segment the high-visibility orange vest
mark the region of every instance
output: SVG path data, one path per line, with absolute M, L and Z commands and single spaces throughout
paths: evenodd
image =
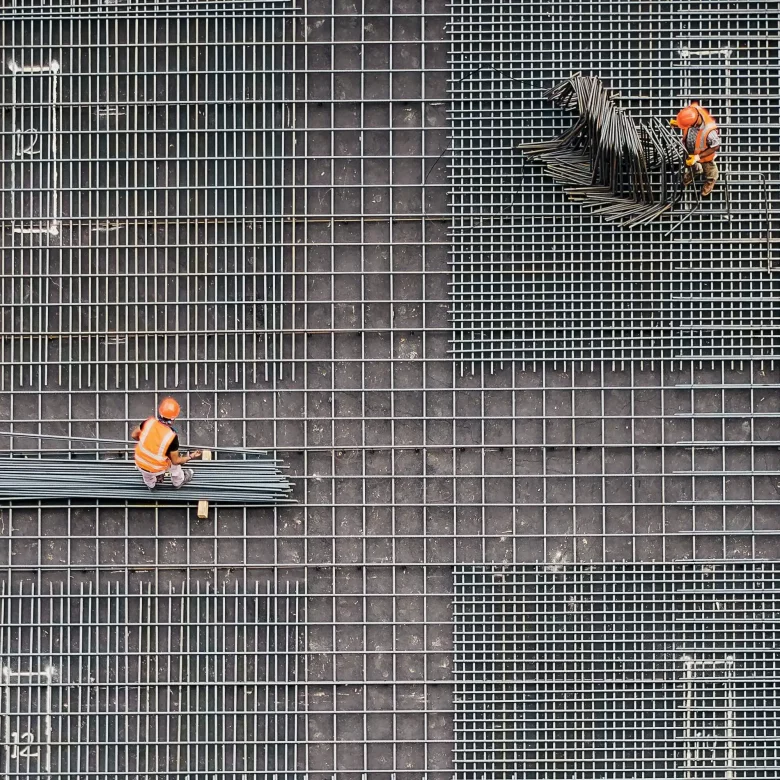
M 160 422 L 155 417 L 151 417 L 143 423 L 139 440 L 135 447 L 134 456 L 136 465 L 142 470 L 152 473 L 158 473 L 164 471 L 170 466 L 171 462 L 166 453 L 176 434 L 170 427 Z
M 687 133 L 696 132 L 696 136 L 694 142 L 694 149 L 693 153 L 699 156 L 701 162 L 710 162 L 716 157 L 719 147 L 707 147 L 707 138 L 712 131 L 718 129 L 717 123 L 708 110 L 697 104 L 692 104 L 699 114 L 702 123 L 691 127 L 686 130 L 686 136 L 685 140 L 687 144 Z

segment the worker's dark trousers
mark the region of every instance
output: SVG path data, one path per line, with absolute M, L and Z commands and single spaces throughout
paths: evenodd
M 702 162 L 701 164 L 703 179 L 710 181 L 716 181 L 719 177 L 719 173 L 717 165 L 714 161 L 710 162 Z
M 712 181 L 716 181 L 719 177 L 719 173 L 717 165 L 715 161 L 698 163 L 697 163 L 686 171 L 684 178 L 685 184 L 690 184 L 693 179 L 693 174 L 697 175 L 701 174 L 705 180 Z

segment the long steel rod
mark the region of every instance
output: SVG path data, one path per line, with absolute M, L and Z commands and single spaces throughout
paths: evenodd
M 97 437 L 84 437 L 49 434 L 5 431 L 0 431 L 0 436 L 16 437 L 68 441 L 76 441 L 100 444 L 118 444 L 126 447 L 133 445 L 127 440 L 122 440 Z M 268 451 L 256 448 L 234 447 L 224 447 L 216 445 L 204 445 L 180 444 L 181 449 L 200 450 L 208 449 L 214 451 L 254 454 L 267 454 Z

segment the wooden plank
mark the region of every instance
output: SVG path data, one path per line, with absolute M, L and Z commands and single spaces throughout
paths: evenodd
M 203 519 L 208 518 L 209 510 L 209 502 L 205 500 L 198 501 L 197 514 L 198 518 Z M 212 451 L 208 450 L 204 450 L 202 454 L 202 460 L 207 461 L 212 461 Z

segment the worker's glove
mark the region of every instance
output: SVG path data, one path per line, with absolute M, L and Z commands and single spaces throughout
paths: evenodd
M 694 154 L 687 157 L 685 162 L 686 166 L 691 167 L 696 164 L 700 160 L 699 155 Z
M 674 118 L 669 120 L 669 124 L 673 127 L 677 127 L 679 126 L 677 121 L 676 118 Z

